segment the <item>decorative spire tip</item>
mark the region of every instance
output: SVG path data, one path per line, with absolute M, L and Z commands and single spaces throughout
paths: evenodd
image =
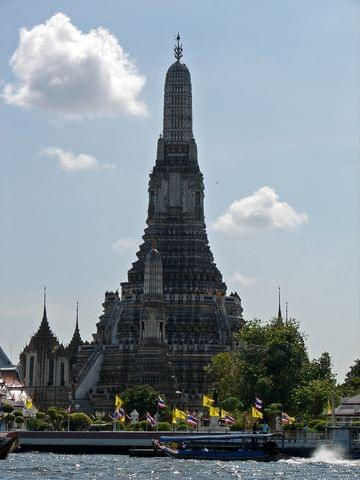
M 177 42 L 174 48 L 174 54 L 177 61 L 181 61 L 180 60 L 183 55 L 183 48 L 181 43 L 180 45 L 180 36 L 178 32 L 176 39 Z

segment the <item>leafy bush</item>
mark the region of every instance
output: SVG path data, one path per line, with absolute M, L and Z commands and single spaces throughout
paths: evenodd
M 11 413 L 13 413 L 15 417 L 24 417 L 24 415 L 22 411 L 20 410 L 15 410 Z
M 230 426 L 230 430 L 233 431 L 240 431 L 244 430 L 244 426 L 243 422 L 239 422 L 239 421 L 234 424 Z
M 51 425 L 47 422 L 42 420 L 41 419 L 38 425 L 38 430 L 41 431 L 46 431 L 51 429 Z
M 188 426 L 186 422 L 182 421 L 180 421 L 177 425 L 176 430 L 183 431 L 184 431 L 188 430 Z
M 50 430 L 50 424 L 42 419 L 34 418 L 36 417 L 32 417 L 28 419 L 27 424 L 27 429 L 33 431 L 39 431 Z
M 322 421 L 319 419 L 313 419 L 309 421 L 308 424 L 309 427 L 313 428 L 317 425 L 319 421 Z
M 2 408 L 4 413 L 9 413 L 13 412 L 14 408 L 13 406 L 7 403 L 3 403 L 5 404 L 2 404 Z
M 160 431 L 170 431 L 172 430 L 171 425 L 170 423 L 166 422 L 159 422 L 157 426 L 157 429 Z
M 141 430 L 140 423 L 138 422 L 136 422 L 134 423 L 130 426 L 131 431 L 132 430 L 133 431 L 137 431 Z
M 142 420 L 144 421 L 139 422 L 140 428 L 140 430 L 144 431 L 148 430 L 149 431 L 153 430 L 153 428 L 146 420 Z
M 9 413 L 5 418 L 6 421 L 9 426 L 12 422 L 14 422 L 15 418 L 15 416 L 11 413 Z
M 292 425 L 294 426 L 296 430 L 302 430 L 304 428 L 305 424 L 304 422 L 297 422 L 294 424 Z
M 118 421 L 116 421 L 115 424 L 115 429 L 116 431 L 120 431 L 125 430 L 125 426 L 124 422 Z M 111 424 L 110 424 L 111 426 L 113 425 Z
M 314 424 L 314 428 L 316 432 L 322 432 L 326 430 L 327 425 L 327 421 L 323 420 L 320 420 L 315 426 Z
M 69 427 L 71 431 L 83 431 L 88 429 L 92 422 L 88 415 L 84 413 L 73 413 L 69 415 Z
M 113 425 L 110 423 L 93 423 L 89 426 L 89 430 L 92 431 L 112 431 L 113 429 Z
M 44 420 L 46 418 L 46 414 L 43 412 L 37 412 L 36 414 L 36 418 L 40 420 Z
M 25 420 L 23 416 L 18 415 L 18 416 L 15 417 L 15 420 L 16 424 L 20 425 L 21 424 L 25 423 Z
M 55 420 L 55 417 L 58 413 L 58 411 L 56 407 L 51 407 L 47 409 L 47 414 L 53 422 L 54 418 Z

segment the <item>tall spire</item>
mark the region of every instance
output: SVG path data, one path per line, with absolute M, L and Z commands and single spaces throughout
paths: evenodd
M 288 302 L 286 302 L 286 313 L 285 322 L 287 326 L 288 324 Z
M 43 301 L 43 319 L 47 319 L 46 302 L 46 286 L 44 286 Z
M 78 300 L 76 303 L 76 324 L 75 329 L 77 330 L 79 329 L 78 320 Z
M 72 352 L 76 352 L 79 346 L 83 343 L 81 337 L 79 329 L 79 315 L 78 302 L 76 302 L 76 323 L 73 335 L 71 340 L 68 346 L 68 350 Z
M 281 290 L 279 285 L 278 290 L 278 297 L 279 301 L 278 310 L 278 320 L 282 320 L 281 305 Z
M 190 73 L 186 65 L 180 62 L 183 52 L 179 34 L 176 39 L 177 43 L 174 49 L 176 61 L 169 68 L 166 75 L 165 85 L 164 100 L 163 135 L 163 141 L 174 143 L 181 142 L 188 142 L 193 139 L 192 124 L 192 99 L 191 78 Z
M 180 45 L 180 37 L 179 32 L 176 38 L 177 43 L 174 48 L 174 54 L 177 61 L 181 61 L 180 60 L 183 55 L 183 48 L 181 43 Z

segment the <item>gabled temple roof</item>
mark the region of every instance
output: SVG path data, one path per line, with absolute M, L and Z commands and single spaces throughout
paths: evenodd
M 3 368 L 12 367 L 13 365 L 9 358 L 1 347 L 0 345 L 0 368 Z
M 79 346 L 83 344 L 84 343 L 82 340 L 80 333 L 78 321 L 78 304 L 77 302 L 76 317 L 76 323 L 74 332 L 71 340 L 68 346 L 67 345 L 67 350 L 71 352 L 76 352 Z
M 24 352 L 27 351 L 37 350 L 40 347 L 47 347 L 47 349 L 52 350 L 55 348 L 59 348 L 63 349 L 63 347 L 60 343 L 55 335 L 52 331 L 49 324 L 47 317 L 46 302 L 46 293 L 44 293 L 44 303 L 43 316 L 39 328 L 35 334 L 31 338 L 29 344 L 25 347 Z

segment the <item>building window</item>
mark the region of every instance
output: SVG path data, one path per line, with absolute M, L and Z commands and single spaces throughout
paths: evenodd
M 61 362 L 60 367 L 60 385 L 63 386 L 65 385 L 65 366 L 64 362 Z
M 49 370 L 48 381 L 48 385 L 53 385 L 54 381 L 54 358 L 50 358 L 49 363 Z
M 160 340 L 163 340 L 164 335 L 163 326 L 163 322 L 160 322 L 159 328 Z
M 141 327 L 140 338 L 142 339 L 144 338 L 145 330 L 145 325 L 144 321 L 141 321 Z
M 30 357 L 29 368 L 29 386 L 33 386 L 34 382 L 34 356 L 32 356 Z

